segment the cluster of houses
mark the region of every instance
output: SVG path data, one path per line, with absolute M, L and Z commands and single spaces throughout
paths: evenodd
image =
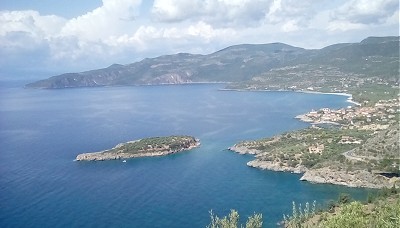
M 396 114 L 400 113 L 399 104 L 399 99 L 393 99 L 389 100 L 381 100 L 371 107 L 361 107 L 357 106 L 353 107 L 349 106 L 349 107 L 336 110 L 325 108 L 321 109 L 317 111 L 313 110 L 307 114 L 301 115 L 297 117 L 306 122 L 310 122 L 314 124 L 321 124 L 326 123 L 340 125 L 344 128 L 353 129 L 353 128 L 367 130 L 379 130 L 386 129 L 391 123 L 396 122 Z
M 344 129 L 374 130 L 374 131 L 387 129 L 392 124 L 398 121 L 396 119 L 400 113 L 399 104 L 400 99 L 392 99 L 388 100 L 381 100 L 371 107 L 351 107 L 351 106 L 337 110 L 333 110 L 328 108 L 324 108 L 317 111 L 313 110 L 306 114 L 298 116 L 297 117 L 306 122 L 310 122 L 313 124 L 319 124 L 326 123 L 339 125 Z M 349 136 L 344 136 L 337 142 L 340 144 L 361 144 L 362 140 Z M 322 154 L 325 148 L 324 144 L 317 143 L 308 147 L 308 152 L 314 154 Z

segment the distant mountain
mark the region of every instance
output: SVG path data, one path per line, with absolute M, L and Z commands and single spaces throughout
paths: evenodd
M 281 43 L 261 44 L 245 44 L 232 46 L 208 55 L 198 55 L 183 53 L 172 55 L 166 55 L 154 58 L 147 58 L 141 61 L 126 65 L 114 64 L 106 68 L 76 73 L 67 73 L 25 85 L 31 88 L 62 88 L 108 86 L 133 85 L 176 84 L 199 82 L 237 82 L 249 80 L 272 69 L 301 64 L 334 66 L 342 70 L 359 74 L 389 78 L 398 78 L 399 72 L 399 37 L 370 37 L 358 43 L 336 44 L 317 50 L 309 50 Z

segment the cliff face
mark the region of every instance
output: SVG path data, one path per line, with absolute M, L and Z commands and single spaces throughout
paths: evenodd
M 294 167 L 289 166 L 281 164 L 277 162 L 268 161 L 264 161 L 257 159 L 255 160 L 253 160 L 247 163 L 247 165 L 254 168 L 258 168 L 264 170 L 278 171 L 283 172 L 302 173 L 306 172 L 307 170 L 308 169 L 304 166 L 299 164 Z
M 121 159 L 126 159 L 140 157 L 145 157 L 162 156 L 193 149 L 194 148 L 200 146 L 199 140 L 193 137 L 189 136 L 170 136 L 168 137 L 162 137 L 148 138 L 119 144 L 112 149 L 98 152 L 80 154 L 76 157 L 75 161 L 99 161 Z
M 304 175 L 299 179 L 303 181 L 308 181 L 314 183 L 331 184 L 342 185 L 350 187 L 382 188 L 384 187 L 391 188 L 394 184 L 398 189 L 400 186 L 400 178 L 396 177 L 388 178 L 378 174 L 374 174 L 364 170 L 351 171 L 347 172 L 343 170 L 333 170 L 328 167 L 323 168 L 307 170 Z

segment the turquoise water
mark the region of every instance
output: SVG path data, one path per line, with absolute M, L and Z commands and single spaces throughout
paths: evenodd
M 228 152 L 226 148 L 241 140 L 261 138 L 308 126 L 294 118 L 297 114 L 324 107 L 337 108 L 347 106 L 346 97 L 285 92 L 248 92 L 220 91 L 223 85 L 203 85 L 150 86 L 134 87 L 90 88 L 58 90 L 32 90 L 11 86 L 1 86 L 0 95 L 0 227 L 205 227 L 209 222 L 209 210 L 219 215 L 227 214 L 230 209 L 237 209 L 243 219 L 254 212 L 263 213 L 265 227 L 275 227 L 284 214 L 291 212 L 292 200 L 302 204 L 316 200 L 320 205 L 337 198 L 340 192 L 347 192 L 358 198 L 364 198 L 368 191 L 329 185 L 318 185 L 298 181 L 300 175 L 259 170 L 245 166 L 252 157 Z M 129 140 L 153 136 L 178 135 L 182 134 L 193 135 L 201 140 L 201 147 L 192 151 L 164 157 L 133 159 L 124 163 L 120 161 L 90 162 L 73 162 L 78 153 L 103 150 Z

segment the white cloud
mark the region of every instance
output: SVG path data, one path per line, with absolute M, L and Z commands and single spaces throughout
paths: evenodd
M 266 18 L 267 22 L 274 23 L 279 23 L 291 20 L 301 21 L 305 22 L 312 19 L 314 14 L 316 13 L 314 6 L 322 3 L 324 1 L 315 2 L 311 0 L 305 0 L 301 1 L 293 0 L 274 0 L 267 14 L 266 13 Z
M 47 37 L 59 33 L 61 27 L 65 24 L 66 20 L 60 17 L 54 15 L 42 16 L 38 12 L 29 10 L 27 11 L 0 11 L 0 36 L 3 36 L 11 32 L 25 32 L 37 37 Z
M 100 40 L 111 35 L 122 35 L 128 32 L 133 32 L 137 26 L 134 22 L 137 12 L 137 8 L 140 6 L 141 0 L 103 0 L 103 5 L 100 7 L 84 15 L 72 19 L 66 23 L 61 32 L 60 36 L 77 36 L 83 39 L 94 41 Z
M 271 0 L 195 0 L 191 1 L 173 0 L 155 0 L 152 10 L 152 16 L 156 21 L 170 23 L 174 22 L 193 21 L 203 21 L 207 23 L 212 23 L 216 26 L 241 26 L 256 25 L 259 21 L 263 19 Z
M 399 0 L 376 0 L 372 1 L 368 0 L 352 0 L 347 2 L 342 6 L 337 9 L 332 15 L 332 18 L 347 21 L 351 23 L 368 24 L 380 24 L 385 22 L 387 18 L 392 16 L 395 12 L 399 10 Z
M 336 9 L 330 12 L 329 16 L 329 20 L 326 27 L 328 31 L 332 32 L 337 31 L 345 32 L 346 31 L 352 31 L 359 30 L 357 31 L 367 30 L 378 29 L 378 27 L 394 25 L 398 25 L 399 21 L 398 15 L 399 9 L 399 4 L 398 0 L 377 0 L 373 1 L 363 0 L 352 0 L 345 3 Z
M 287 21 L 282 27 L 282 30 L 285 32 L 292 32 L 300 30 L 300 26 L 299 28 L 297 21 L 293 20 L 289 20 L 291 21 Z
M 184 20 L 201 14 L 203 1 L 199 0 L 188 1 L 170 0 L 155 0 L 152 10 L 152 13 L 156 20 L 168 22 L 175 22 Z
M 31 68 L 34 66 L 40 66 L 45 67 L 47 62 L 51 59 L 50 48 L 51 37 L 59 32 L 61 27 L 65 24 L 65 19 L 53 15 L 43 16 L 38 13 L 39 12 L 27 10 L 29 11 L 0 11 L 0 56 L 2 56 L 0 63 L 0 68 L 6 69 L 11 68 L 22 68 L 26 67 Z
M 343 31 L 356 30 L 360 30 L 366 28 L 366 26 L 362 24 L 349 22 L 350 21 L 333 21 L 327 26 L 327 30 L 332 32 L 337 31 Z
M 211 25 L 201 21 L 199 22 L 178 27 L 171 25 L 167 27 L 143 26 L 139 27 L 135 33 L 132 36 L 126 35 L 111 38 L 106 42 L 110 45 L 118 44 L 117 46 L 129 47 L 139 52 L 143 52 L 151 50 L 163 49 L 165 53 L 170 53 L 172 50 L 182 52 L 186 52 L 194 47 L 192 46 L 208 44 L 213 41 L 222 39 L 236 35 L 236 31 L 228 28 L 215 28 Z
M 80 16 L 68 20 L 56 15 L 43 15 L 35 11 L 0 11 L 0 55 L 10 57 L 0 60 L 0 67 L 17 64 L 19 57 L 21 65 L 47 61 L 42 66 L 52 66 L 72 70 L 87 69 L 106 66 L 113 63 L 129 63 L 143 58 L 179 52 L 209 53 L 233 44 L 244 43 L 257 43 L 282 42 L 307 48 L 317 48 L 337 42 L 356 42 L 368 36 L 398 35 L 399 13 L 398 0 L 352 0 L 348 1 L 340 0 L 218 0 L 155 0 L 153 5 L 144 7 L 145 1 L 135 0 L 103 0 L 101 6 Z M 23 61 L 28 58 L 36 60 Z

